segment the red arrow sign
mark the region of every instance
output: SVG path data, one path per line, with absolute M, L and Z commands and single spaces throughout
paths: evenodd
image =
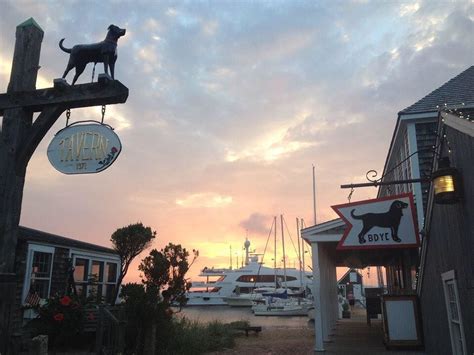
M 368 249 L 391 248 L 401 248 L 418 247 L 420 244 L 412 192 L 383 198 L 360 201 L 352 203 L 331 206 L 339 216 L 343 219 L 347 226 L 343 236 L 336 249 Z

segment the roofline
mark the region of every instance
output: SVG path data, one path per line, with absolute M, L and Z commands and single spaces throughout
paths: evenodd
M 66 247 L 71 249 L 75 248 L 77 249 L 88 250 L 110 254 L 119 255 L 114 249 L 99 245 L 78 240 L 77 239 L 69 238 L 27 227 L 19 226 L 19 230 L 18 239 L 24 240 L 28 242 L 33 242 L 45 244 L 61 246 Z
M 344 278 L 351 272 L 351 269 L 354 273 L 355 272 L 360 275 L 363 280 L 363 275 L 354 268 L 348 268 L 348 271 L 341 277 L 337 280 L 337 284 L 338 283 Z
M 440 107 L 436 110 L 429 110 L 413 111 L 405 112 L 405 109 L 399 112 L 398 113 L 399 117 L 401 115 L 406 115 L 419 114 L 435 112 L 444 111 L 445 107 Z M 454 104 L 447 106 L 447 109 L 452 109 L 469 108 L 473 108 L 474 106 L 474 102 L 468 102 L 470 103 L 458 104 Z
M 341 218 L 337 218 L 332 220 L 331 220 L 318 224 L 302 229 L 300 230 L 303 232 L 314 232 L 318 233 L 322 232 L 341 226 L 345 225 L 345 223 Z

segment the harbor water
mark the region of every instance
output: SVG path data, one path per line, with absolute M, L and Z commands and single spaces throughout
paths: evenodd
M 194 306 L 183 308 L 181 312 L 176 315 L 187 318 L 189 320 L 196 321 L 200 323 L 206 323 L 214 321 L 218 321 L 224 323 L 228 323 L 236 321 L 248 321 L 253 326 L 262 326 L 266 328 L 270 327 L 279 328 L 313 328 L 315 323 L 312 323 L 307 316 L 255 316 L 252 312 L 250 307 L 209 306 Z

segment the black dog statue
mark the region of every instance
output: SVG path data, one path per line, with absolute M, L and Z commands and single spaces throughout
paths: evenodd
M 114 75 L 115 63 L 117 59 L 117 42 L 120 37 L 125 35 L 126 30 L 112 24 L 108 28 L 108 32 L 106 38 L 101 42 L 93 44 L 86 44 L 76 45 L 69 49 L 64 47 L 63 44 L 64 38 L 60 40 L 59 47 L 65 52 L 70 54 L 69 61 L 62 77 L 64 79 L 72 68 L 76 67 L 76 72 L 72 82 L 72 86 L 84 70 L 88 63 L 103 63 L 105 73 L 108 74 L 108 68 L 110 68 L 111 75 L 114 80 Z
M 402 201 L 396 200 L 391 205 L 389 211 L 382 213 L 368 213 L 360 215 L 354 215 L 355 208 L 351 212 L 352 218 L 363 221 L 363 227 L 361 231 L 358 235 L 360 245 L 366 243 L 364 236 L 368 231 L 374 227 L 390 228 L 391 232 L 393 241 L 400 243 L 401 241 L 398 235 L 398 230 L 403 213 L 403 209 L 407 208 L 408 204 Z

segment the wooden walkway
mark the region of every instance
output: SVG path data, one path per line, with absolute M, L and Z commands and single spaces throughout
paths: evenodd
M 343 319 L 338 321 L 334 334 L 330 337 L 331 341 L 324 343 L 325 353 L 320 354 L 367 354 L 382 354 L 399 355 L 403 354 L 412 355 L 421 355 L 425 352 L 414 351 L 387 350 L 383 343 L 383 332 L 381 320 L 371 320 L 372 326 L 367 326 L 365 309 L 352 308 L 351 319 Z

